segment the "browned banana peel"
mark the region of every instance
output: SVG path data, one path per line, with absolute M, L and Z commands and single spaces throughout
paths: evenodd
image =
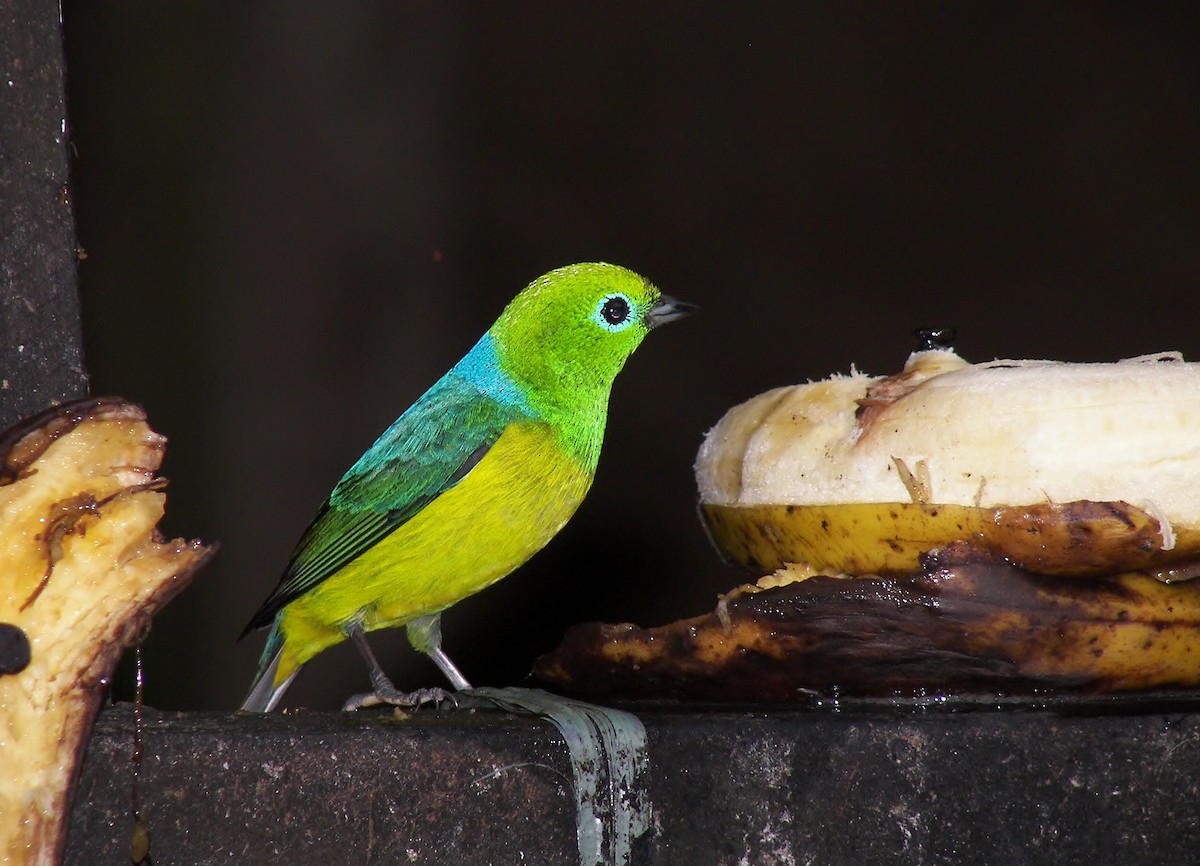
M 1189 583 L 1169 584 L 1142 573 L 1127 573 L 1100 581 L 1035 575 L 965 545 L 952 545 L 927 559 L 922 569 L 912 576 L 844 578 L 817 576 L 749 593 L 735 592 L 713 613 L 656 628 L 590 623 L 571 628 L 558 648 L 537 661 L 536 675 L 562 690 L 594 698 L 662 698 L 794 702 L 814 692 L 865 696 L 918 695 L 930 690 L 940 693 L 1095 693 L 1184 688 L 1200 683 L 1200 594 Z
M 22 632 L 29 645 L 28 663 L 17 671 L 0 675 L 0 862 L 25 866 L 59 863 L 64 845 L 72 788 L 92 725 L 120 655 L 144 634 L 155 612 L 186 586 L 213 550 L 195 541 L 164 541 L 155 527 L 163 515 L 165 479 L 157 478 L 166 440 L 149 427 L 142 408 L 116 398 L 89 398 L 54 408 L 8 431 L 0 440 L 0 617 L 10 636 Z
M 1170 352 L 1102 365 L 1013 360 L 971 365 L 947 349 L 914 352 L 902 372 L 886 378 L 852 374 L 767 392 L 731 409 L 705 437 L 696 464 L 702 518 L 722 555 L 767 576 L 727 597 L 716 614 L 645 631 L 631 626 L 583 626 L 537 668 L 551 683 L 595 697 L 641 695 L 790 700 L 809 690 L 875 695 L 927 691 L 1025 692 L 1033 688 L 1080 692 L 1200 688 L 1200 581 L 1186 581 L 1200 574 L 1200 366 Z

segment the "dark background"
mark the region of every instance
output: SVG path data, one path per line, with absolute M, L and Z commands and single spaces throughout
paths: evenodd
M 1200 359 L 1200 13 L 1196 4 L 1068 3 L 745 4 L 699 11 L 694 3 L 547 4 L 341 0 L 337 3 L 65 0 L 66 47 L 87 356 L 94 389 L 138 399 L 170 440 L 168 533 L 220 540 L 222 555 L 157 621 L 147 649 L 148 701 L 165 708 L 233 708 L 254 670 L 262 637 L 233 641 L 275 582 L 293 544 L 332 484 L 378 433 L 474 342 L 512 295 L 541 272 L 572 261 L 603 259 L 629 265 L 704 312 L 652 335 L 616 383 L 602 467 L 591 496 L 561 535 L 514 576 L 454 608 L 445 618 L 446 650 L 478 684 L 515 684 L 572 622 L 595 619 L 653 624 L 710 609 L 717 593 L 750 576 L 719 564 L 697 521 L 691 465 L 702 435 L 729 406 L 767 388 L 858 368 L 884 374 L 903 364 L 915 325 L 956 325 L 964 356 L 1102 360 L 1173 348 Z M 358 657 L 345 644 L 314 660 L 287 696 L 294 705 L 331 706 L 368 683 Z M 436 683 L 440 677 L 396 635 L 375 640 L 401 687 Z

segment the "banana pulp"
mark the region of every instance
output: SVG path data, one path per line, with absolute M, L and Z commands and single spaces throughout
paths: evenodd
M 197 542 L 163 540 L 156 528 L 165 508 L 164 480 L 156 476 L 166 440 L 149 428 L 142 408 L 115 398 L 89 398 L 55 408 L 0 435 L 0 623 L 23 639 L 29 651 L 0 674 L 0 862 L 19 866 L 58 864 L 65 843 L 72 789 L 94 719 L 121 654 L 144 634 L 154 613 L 186 585 L 213 550 Z

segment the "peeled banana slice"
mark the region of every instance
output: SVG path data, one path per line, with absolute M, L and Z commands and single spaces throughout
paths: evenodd
M 702 503 L 722 505 L 924 502 L 984 507 L 1006 507 L 1079 501 L 1124 502 L 1147 509 L 1173 525 L 1200 525 L 1200 365 L 1167 353 L 1113 363 L 1079 364 L 1043 361 L 997 361 L 972 366 L 947 349 L 914 353 L 902 373 L 884 379 L 857 374 L 771 391 L 730 410 L 704 439 L 695 468 Z
M 772 391 L 730 410 L 706 437 L 695 464 L 702 511 L 715 545 L 731 560 L 771 570 L 791 561 L 848 574 L 913 572 L 923 552 L 962 539 L 1038 573 L 1092 575 L 1139 569 L 1170 569 L 1200 558 L 1200 367 L 1170 352 L 1103 365 L 1037 361 L 999 361 L 972 366 L 947 349 L 916 352 L 899 375 L 879 379 L 858 374 Z
M 8 637 L 4 645 L 21 649 L 0 672 L 0 862 L 22 866 L 57 864 L 61 857 L 73 783 L 93 721 L 120 655 L 143 635 L 156 611 L 187 585 L 213 550 L 196 541 L 164 540 L 155 528 L 163 513 L 165 480 L 156 476 L 166 440 L 149 428 L 141 408 L 116 398 L 90 398 L 53 409 L 0 436 L 0 620 Z

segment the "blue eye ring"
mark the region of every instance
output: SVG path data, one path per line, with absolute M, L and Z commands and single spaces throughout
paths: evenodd
M 627 295 L 618 292 L 607 295 L 599 301 L 591 317 L 594 322 L 610 332 L 615 332 L 623 330 L 631 325 L 636 319 L 634 302 Z

